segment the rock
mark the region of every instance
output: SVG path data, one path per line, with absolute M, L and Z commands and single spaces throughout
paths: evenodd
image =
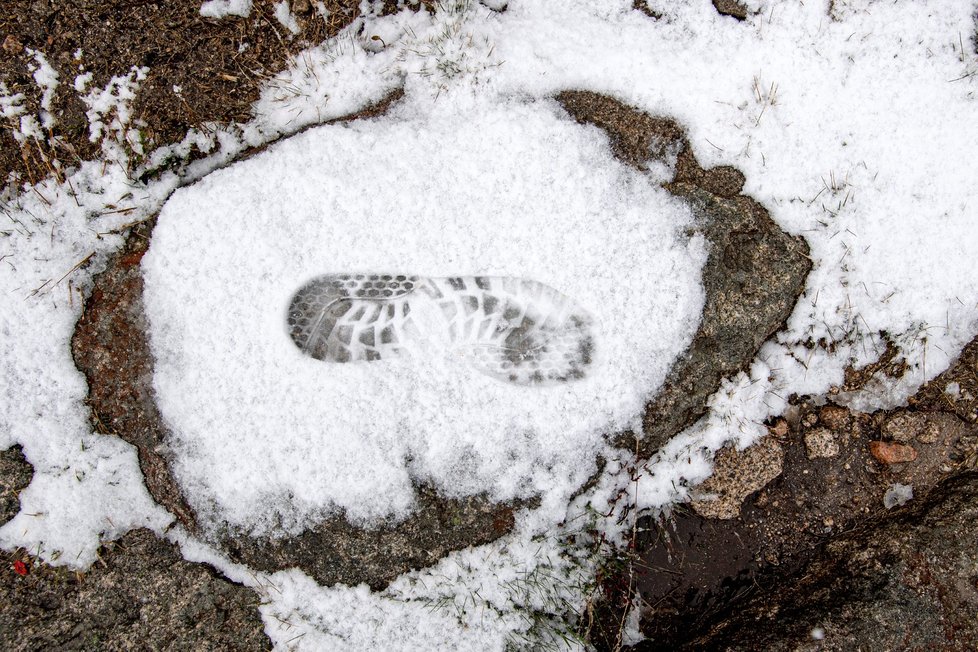
M 840 448 L 832 431 L 826 428 L 818 428 L 805 433 L 804 440 L 809 459 L 834 457 L 839 454 Z
M 871 441 L 869 444 L 870 451 L 874 458 L 883 463 L 888 464 L 895 464 L 911 462 L 917 459 L 918 453 L 913 447 L 903 444 L 884 441 Z
M 789 434 L 790 428 L 788 422 L 783 418 L 778 418 L 775 422 L 768 430 L 774 436 L 778 438 L 784 438 Z
M 99 561 L 84 576 L 62 567 L 54 568 L 37 562 L 22 552 L 12 555 L 30 569 L 27 575 L 15 574 L 11 562 L 5 563 L 0 580 L 0 630 L 5 650 L 65 649 L 152 650 L 263 650 L 272 648 L 257 609 L 259 596 L 250 589 L 229 582 L 204 565 L 183 560 L 178 548 L 144 529 L 131 532 L 100 550 Z
M 586 91 L 564 91 L 555 98 L 575 120 L 599 127 L 608 134 L 613 152 L 625 162 L 643 170 L 651 158 L 666 162 L 675 157 L 675 177 L 663 187 L 692 206 L 711 249 L 702 276 L 706 296 L 702 320 L 690 348 L 677 360 L 658 394 L 646 407 L 642 433 L 622 433 L 614 439 L 616 445 L 647 459 L 662 445 L 707 412 L 707 399 L 716 392 L 722 379 L 746 370 L 764 341 L 779 329 L 792 311 L 811 266 L 806 241 L 785 234 L 760 204 L 742 194 L 743 175 L 732 168 L 703 169 L 698 163 L 681 127 L 670 119 L 648 115 L 609 97 Z
M 2 48 L 9 56 L 14 56 L 23 52 L 24 46 L 15 35 L 10 34 L 3 40 Z
M 940 438 L 940 431 L 936 424 L 929 420 L 927 414 L 902 411 L 888 418 L 882 428 L 883 434 L 896 442 L 907 444 L 915 440 L 924 443 L 934 443 Z
M 819 421 L 826 427 L 837 432 L 845 429 L 849 427 L 851 423 L 851 418 L 849 410 L 843 407 L 831 404 L 827 404 L 820 409 L 819 414 Z
M 512 530 L 515 510 L 531 503 L 495 504 L 484 496 L 447 500 L 429 488 L 418 487 L 418 508 L 414 516 L 395 526 L 366 531 L 352 526 L 340 515 L 328 518 L 300 535 L 277 539 L 256 539 L 234 532 L 203 532 L 172 475 L 165 445 L 166 429 L 156 407 L 152 389 L 152 360 L 146 340 L 139 261 L 152 235 L 152 221 L 135 227 L 125 248 L 97 279 L 71 343 L 76 364 L 88 380 L 93 419 L 100 430 L 116 434 L 136 447 L 148 490 L 155 500 L 172 512 L 191 533 L 209 538 L 232 559 L 268 571 L 298 567 L 322 584 L 365 582 L 377 590 L 408 570 L 430 565 L 449 552 L 492 541 Z M 740 194 L 744 177 L 733 168 L 701 169 L 681 129 L 674 121 L 647 115 L 606 96 L 576 91 L 559 94 L 557 99 L 574 118 L 607 131 L 613 152 L 626 163 L 643 170 L 650 158 L 675 159 L 676 177 L 665 189 L 691 204 L 711 248 L 703 275 L 707 295 L 704 315 L 692 346 L 674 366 L 661 393 L 648 408 L 640 442 L 624 434 L 616 442 L 647 457 L 671 437 L 705 413 L 707 400 L 723 379 L 747 367 L 762 344 L 790 314 L 810 267 L 804 240 L 786 235 L 758 203 Z M 381 115 L 396 100 L 394 96 L 345 120 Z
M 741 21 L 746 19 L 748 12 L 747 8 L 737 0 L 713 0 L 713 4 L 716 10 L 719 14 L 729 16 Z
M 762 488 L 782 473 L 784 456 L 783 449 L 773 438 L 765 437 L 755 444 L 742 451 L 731 448 L 724 448 L 716 454 L 714 461 L 714 472 L 708 479 L 697 487 L 697 494 L 701 495 L 706 494 L 712 497 L 693 500 L 690 505 L 697 513 L 706 518 L 723 519 L 731 519 L 739 516 L 741 505 L 746 497 Z

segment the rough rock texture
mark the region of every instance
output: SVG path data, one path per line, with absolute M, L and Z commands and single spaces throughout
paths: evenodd
M 343 518 L 330 519 L 297 536 L 276 540 L 267 540 L 238 537 L 224 541 L 224 546 L 232 559 L 257 569 L 271 572 L 296 565 L 324 585 L 339 583 L 354 585 L 365 582 L 373 589 L 380 590 L 407 570 L 431 566 L 452 551 L 491 542 L 511 531 L 514 525 L 514 511 L 511 505 L 495 504 L 481 496 L 464 499 L 446 499 L 428 487 L 418 487 L 419 508 L 411 517 L 396 526 L 365 530 L 351 525 Z
M 0 628 L 3 650 L 259 650 L 271 648 L 257 610 L 259 598 L 252 590 L 228 582 L 206 566 L 184 561 L 176 547 L 157 538 L 149 530 L 136 530 L 100 550 L 100 561 L 86 575 L 41 564 L 22 552 L 2 556 L 5 561 L 0 576 Z
M 706 413 L 708 397 L 716 392 L 722 379 L 746 369 L 764 341 L 783 326 L 804 286 L 804 281 L 811 267 L 806 243 L 783 232 L 759 203 L 740 194 L 744 181 L 742 173 L 726 166 L 705 170 L 699 165 L 680 126 L 668 119 L 649 116 L 608 97 L 581 90 L 560 93 L 556 98 L 576 120 L 595 125 L 608 133 L 614 153 L 629 164 L 642 169 L 650 158 L 665 160 L 675 157 L 675 180 L 665 186 L 668 191 L 690 203 L 699 217 L 699 225 L 711 245 L 702 278 L 707 296 L 703 317 L 692 344 L 672 368 L 662 389 L 645 411 L 643 434 L 637 438 L 633 432 L 618 436 L 616 444 L 649 458 L 660 446 Z
M 746 19 L 748 15 L 748 9 L 741 3 L 737 0 L 713 0 L 713 5 L 717 12 L 722 15 L 729 16 L 741 21 Z
M 863 528 L 837 538 L 825 547 L 824 553 L 794 577 L 784 578 L 768 591 L 778 591 L 777 605 L 772 607 L 770 595 L 764 593 L 743 605 L 703 635 L 687 642 L 681 649 L 748 650 L 978 650 L 978 473 L 969 472 L 942 484 L 925 502 L 911 503 L 877 528 Z
M 713 474 L 696 488 L 696 495 L 705 496 L 692 501 L 690 505 L 699 515 L 706 518 L 725 519 L 735 518 L 739 515 L 741 506 L 746 497 L 764 487 L 782 472 L 784 456 L 783 448 L 773 436 L 769 436 L 742 451 L 727 446 L 715 455 Z
M 33 476 L 33 469 L 24 457 L 21 447 L 15 446 L 0 452 L 0 527 L 13 518 L 19 511 L 20 507 L 18 495 L 30 482 Z

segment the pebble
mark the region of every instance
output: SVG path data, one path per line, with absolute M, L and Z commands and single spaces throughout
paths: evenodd
M 915 461 L 918 455 L 917 451 L 911 446 L 899 443 L 882 441 L 871 441 L 869 444 L 870 451 L 874 458 L 883 463 L 888 464 L 894 464 Z
M 818 428 L 805 433 L 804 440 L 808 459 L 823 458 L 829 458 L 834 457 L 839 454 L 840 448 L 833 432 L 826 428 Z

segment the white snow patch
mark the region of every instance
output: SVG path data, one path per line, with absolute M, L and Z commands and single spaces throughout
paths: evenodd
M 25 50 L 34 57 L 34 61 L 28 65 L 36 84 L 42 91 L 42 96 L 40 102 L 40 115 L 42 128 L 49 130 L 54 127 L 56 120 L 52 112 L 52 104 L 58 84 L 58 72 L 51 66 L 42 52 L 28 48 Z
M 574 124 L 551 102 L 515 102 L 446 107 L 434 115 L 401 110 L 396 119 L 314 129 L 175 194 L 161 214 L 152 245 L 143 262 L 159 405 L 174 435 L 176 475 L 196 508 L 238 527 L 265 531 L 281 521 L 291 532 L 308 524 L 310 518 L 340 507 L 357 522 L 405 517 L 413 507 L 412 481 L 432 482 L 450 496 L 488 492 L 498 500 L 573 489 L 602 445 L 602 434 L 637 426 L 645 404 L 695 330 L 703 301 L 697 278 L 705 255 L 702 239 L 683 235 L 691 220 L 689 208 L 613 158 L 603 133 Z M 285 332 L 285 311 L 292 294 L 312 275 L 347 271 L 452 276 L 473 274 L 522 277 L 548 284 L 580 303 L 597 318 L 595 361 L 586 379 L 553 387 L 509 386 L 445 357 L 341 365 L 303 357 Z
M 248 17 L 252 10 L 253 0 L 208 0 L 203 2 L 200 8 L 200 15 L 206 18 L 220 19 L 229 16 Z
M 133 186 L 118 167 L 85 162 L 63 183 L 48 180 L 35 186 L 32 192 L 4 201 L 2 218 L 6 222 L 0 236 L 0 295 L 4 304 L 0 316 L 0 394 L 4 406 L 0 413 L 0 449 L 19 443 L 34 469 L 33 482 L 20 494 L 21 512 L 0 529 L 0 546 L 6 549 L 22 547 L 49 562 L 83 568 L 94 561 L 100 541 L 120 536 L 133 527 L 150 527 L 159 531 L 173 518 L 151 500 L 144 487 L 134 449 L 115 436 L 93 433 L 85 401 L 87 388 L 71 357 L 70 340 L 92 278 L 122 239 L 113 231 L 125 222 L 146 215 L 162 202 L 169 189 L 163 182 L 152 190 Z M 136 205 L 127 216 L 113 210 L 102 216 L 105 204 Z
M 282 0 L 274 4 L 274 14 L 278 22 L 287 29 L 293 36 L 299 34 L 301 30 L 296 18 L 293 14 L 290 9 L 288 0 Z
M 899 483 L 893 483 L 887 489 L 884 495 L 883 500 L 884 507 L 888 510 L 905 504 L 914 498 L 912 486 Z

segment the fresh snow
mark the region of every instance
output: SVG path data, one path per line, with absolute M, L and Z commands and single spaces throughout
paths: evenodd
M 200 6 L 200 15 L 206 18 L 219 19 L 229 16 L 235 16 L 247 18 L 251 12 L 253 4 L 253 0 L 207 0 Z
M 617 161 L 599 130 L 577 126 L 550 100 L 526 103 L 515 100 L 420 112 L 408 105 L 388 119 L 310 130 L 176 193 L 165 206 L 144 262 L 146 311 L 151 325 L 157 401 L 172 433 L 177 475 L 196 507 L 241 528 L 262 530 L 279 521 L 292 530 L 308 525 L 310 516 L 339 508 L 357 522 L 406 517 L 413 505 L 412 482 L 427 482 L 454 496 L 486 492 L 500 500 L 558 491 L 568 496 L 592 471 L 603 434 L 638 426 L 646 402 L 695 331 L 703 304 L 698 272 L 706 258 L 701 237 L 688 238 L 692 212 L 647 177 Z M 594 316 L 595 360 L 584 379 L 546 387 L 513 385 L 485 376 L 450 354 L 354 364 L 323 363 L 303 355 L 287 335 L 285 315 L 291 296 L 307 279 L 325 272 L 515 276 L 546 283 L 584 306 Z
M 0 447 L 20 443 L 36 472 L 17 517 L 0 530 L 3 548 L 24 546 L 51 563 L 89 566 L 99 543 L 143 524 L 162 533 L 172 519 L 145 494 L 133 449 L 89 426 L 83 380 L 72 364 L 68 340 L 93 276 L 122 242 L 118 231 L 165 205 L 145 268 L 160 405 L 174 435 L 178 479 L 211 526 L 226 522 L 248 531 L 293 530 L 338 507 L 365 523 L 402 518 L 413 508 L 410 480 L 426 480 L 457 496 L 485 490 L 498 498 L 541 494 L 541 507 L 519 513 L 515 532 L 494 544 L 453 553 L 432 568 L 408 573 L 380 594 L 358 587 L 320 587 L 300 572 L 252 573 L 173 526 L 168 533 L 190 559 L 206 561 L 261 593 L 267 632 L 282 649 L 495 649 L 548 639 L 525 615 L 544 607 L 565 617 L 584 603 L 595 557 L 566 538 L 597 525 L 611 541 L 626 534 L 638 509 L 667 509 L 710 473 L 712 452 L 727 442 L 748 446 L 792 393 L 824 394 L 841 383 L 844 368 L 876 360 L 887 331 L 911 367 L 901 380 L 880 379 L 869 391 L 836 397 L 861 410 L 898 405 L 923 382 L 941 372 L 978 330 L 975 145 L 978 69 L 973 2 L 807 2 L 750 0 L 748 21 L 719 16 L 707 0 L 649 4 L 664 16 L 654 21 L 625 1 L 512 1 L 499 13 L 493 3 L 445 2 L 435 12 L 404 12 L 382 18 L 373 6 L 336 38 L 306 51 L 265 87 L 249 124 L 188 134 L 186 141 L 145 155 L 150 164 L 199 146 L 211 156 L 147 186 L 125 176 L 138 142 L 127 107 L 144 70 L 121 70 L 107 89 L 88 93 L 90 128 L 106 158 L 0 198 L 0 284 L 4 294 L 0 329 Z M 601 434 L 630 425 L 696 327 L 703 292 L 698 280 L 705 244 L 688 227 L 688 211 L 655 187 L 669 170 L 636 171 L 617 164 L 599 130 L 574 124 L 549 97 L 569 87 L 596 90 L 682 123 L 701 163 L 735 165 L 747 175 L 746 192 L 764 204 L 781 227 L 809 241 L 814 268 L 787 327 L 767 343 L 747 372 L 724 382 L 707 416 L 642 465 L 607 448 Z M 549 284 L 598 317 L 597 365 L 584 380 L 557 386 L 509 386 L 437 355 L 342 366 L 305 358 L 288 339 L 284 314 L 292 293 L 313 275 L 349 272 L 405 273 L 437 276 L 512 275 Z M 364 107 L 402 86 L 406 95 L 389 116 L 358 123 L 315 127 L 209 176 L 249 145 L 261 145 Z M 44 142 L 49 106 L 32 116 L 21 94 L 0 85 L 0 110 L 19 143 Z M 595 489 L 568 502 L 599 452 L 609 459 Z M 42 97 L 56 83 L 38 50 L 33 73 Z M 216 16 L 250 13 L 248 1 L 203 4 Z

